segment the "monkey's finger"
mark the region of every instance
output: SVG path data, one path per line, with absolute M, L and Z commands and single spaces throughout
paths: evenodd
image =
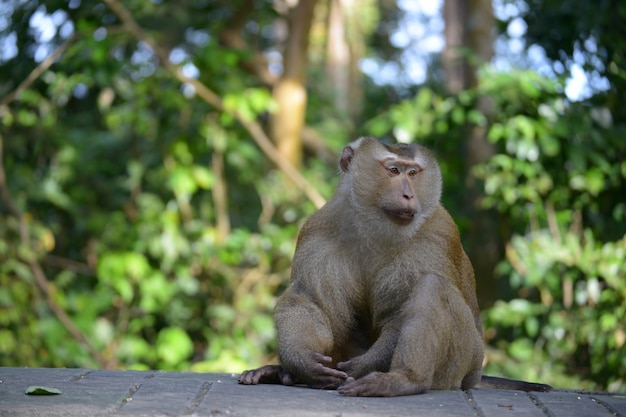
M 327 367 L 319 363 L 315 365 L 313 370 L 314 374 L 319 377 L 330 377 L 334 379 L 338 379 L 342 381 L 346 380 L 348 377 L 347 373 L 333 368 Z
M 259 373 L 254 371 L 244 371 L 240 376 L 238 380 L 238 384 L 251 385 L 258 384 L 260 377 Z
M 348 372 L 352 369 L 352 365 L 353 365 L 352 361 L 348 360 L 350 361 L 341 362 L 337 363 L 337 369 Z
M 312 352 L 312 354 L 313 360 L 322 364 L 328 364 L 332 363 L 332 358 L 329 356 L 316 352 Z
M 345 379 L 338 378 L 330 376 L 317 376 L 315 381 L 308 385 L 312 388 L 329 390 L 332 389 L 336 389 L 345 383 Z

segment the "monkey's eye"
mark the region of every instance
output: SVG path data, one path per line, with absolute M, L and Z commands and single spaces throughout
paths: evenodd
M 409 177 L 414 177 L 418 174 L 424 170 L 420 165 L 415 165 L 415 167 L 409 168 L 406 173 Z
M 388 172 L 393 175 L 399 175 L 400 173 L 400 172 L 399 168 L 395 167 L 396 166 L 392 166 L 388 168 Z

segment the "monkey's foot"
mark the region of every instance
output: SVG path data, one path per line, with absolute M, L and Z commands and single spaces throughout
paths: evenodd
M 261 383 L 290 385 L 294 385 L 294 378 L 292 374 L 284 370 L 283 366 L 277 365 L 267 365 L 257 369 L 245 371 L 241 374 L 238 380 L 239 384 L 248 385 L 255 385 Z
M 340 386 L 338 390 L 342 395 L 351 396 L 386 397 L 420 394 L 426 391 L 425 386 L 411 382 L 403 374 L 397 373 L 391 373 L 373 372 L 362 378 L 354 380 L 350 378 L 347 382 Z

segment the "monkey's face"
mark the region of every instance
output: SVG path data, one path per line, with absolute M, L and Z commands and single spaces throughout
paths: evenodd
M 340 166 L 346 176 L 344 186 L 351 196 L 351 206 L 359 217 L 372 227 L 386 228 L 391 223 L 397 227 L 388 230 L 389 234 L 400 233 L 408 236 L 415 232 L 432 213 L 438 204 L 441 194 L 441 174 L 436 160 L 426 148 L 416 144 L 407 144 L 386 145 L 373 138 L 364 137 L 348 145 L 343 151 Z
M 382 212 L 394 223 L 400 226 L 419 225 L 432 213 L 439 201 L 441 190 L 441 175 L 437 162 L 428 150 L 416 144 L 408 145 L 401 144 L 395 145 L 384 145 L 376 141 L 376 151 L 372 152 L 374 169 L 371 171 L 373 188 L 370 192 L 377 194 L 376 203 Z
M 384 160 L 380 162 L 382 173 L 378 175 L 384 176 L 383 183 L 386 187 L 381 187 L 380 207 L 385 214 L 395 223 L 402 226 L 410 224 L 414 220 L 415 216 L 420 210 L 420 203 L 416 195 L 416 187 L 419 181 L 418 177 L 423 170 L 422 167 L 413 160 L 405 158 L 392 154 Z

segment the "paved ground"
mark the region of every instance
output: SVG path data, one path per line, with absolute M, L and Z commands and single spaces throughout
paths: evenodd
M 527 393 L 503 390 L 433 391 L 422 395 L 392 398 L 349 398 L 340 396 L 338 392 L 272 385 L 245 386 L 237 385 L 237 375 L 164 372 L 113 371 L 76 369 L 0 368 L 0 416 L 69 416 L 73 417 L 122 415 L 129 416 L 172 416 L 176 415 L 241 417 L 248 416 L 348 416 L 353 417 L 368 416 L 498 417 L 502 416 L 547 417 L 592 417 L 626 416 L 626 394 L 554 391 L 550 393 Z M 31 386 L 41 386 L 63 390 L 60 395 L 48 396 L 25 395 L 25 390 Z

